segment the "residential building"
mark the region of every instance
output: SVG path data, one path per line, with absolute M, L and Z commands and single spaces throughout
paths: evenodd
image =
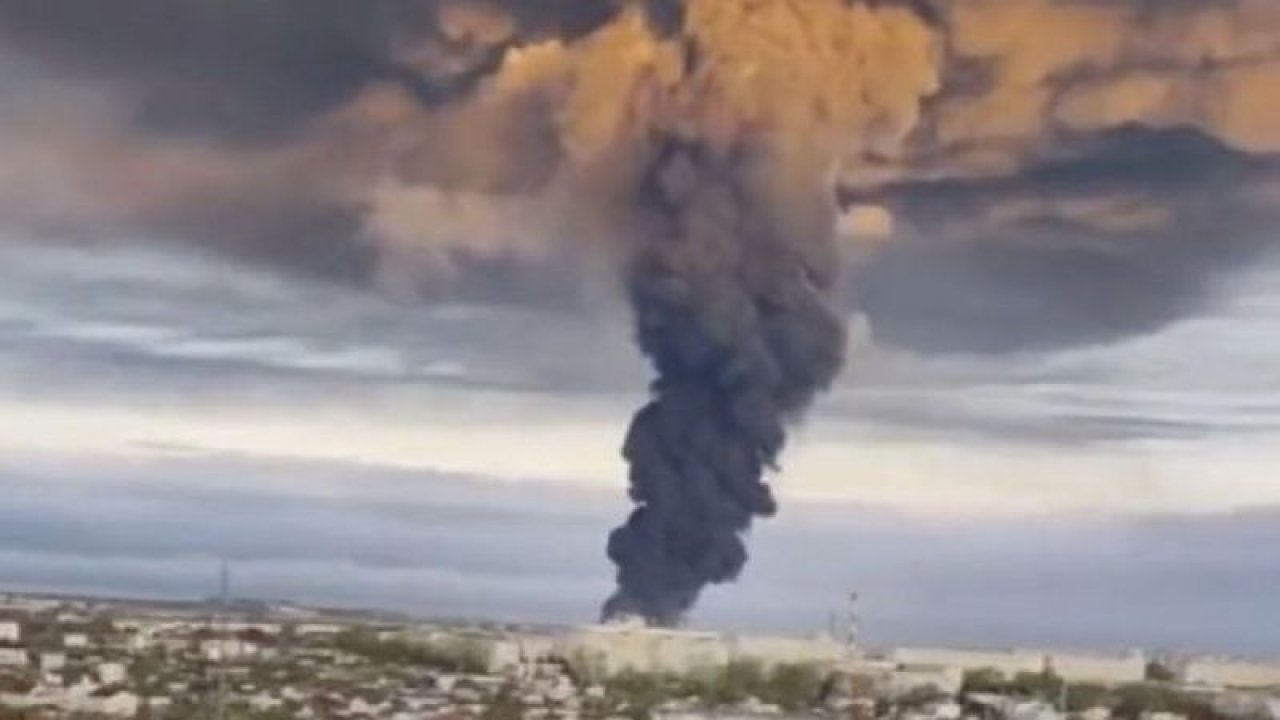
M 101 663 L 97 668 L 98 682 L 105 686 L 109 686 L 123 684 L 127 678 L 127 673 L 126 668 L 123 664 L 114 662 Z
M 87 635 L 80 633 L 68 633 L 63 635 L 62 643 L 64 648 L 69 649 L 82 649 L 87 648 L 89 643 Z
M 1189 684 L 1228 688 L 1252 689 L 1273 688 L 1280 688 L 1280 662 L 1267 662 L 1213 658 L 1199 658 L 1187 661 L 1182 671 L 1182 680 Z
M 1094 683 L 1106 685 L 1113 685 L 1139 683 L 1145 680 L 1148 660 L 1144 653 L 1135 650 L 1125 654 L 1054 653 L 1046 657 L 1046 669 L 1050 670 L 1056 675 L 1072 683 Z
M 38 662 L 40 669 L 46 672 L 57 672 L 65 667 L 67 658 L 66 654 L 61 652 L 42 652 L 38 657 Z
M 920 691 L 931 691 L 942 695 L 953 696 L 960 692 L 964 679 L 964 671 L 957 666 L 939 665 L 913 665 L 905 664 L 887 672 L 887 688 L 891 696 L 898 697 Z
M 893 651 L 889 657 L 896 664 L 902 666 L 946 666 L 957 667 L 963 672 L 982 670 L 992 670 L 1009 677 L 1022 673 L 1039 673 L 1045 670 L 1045 656 L 1043 652 L 1019 650 L 976 650 L 929 648 L 901 648 Z

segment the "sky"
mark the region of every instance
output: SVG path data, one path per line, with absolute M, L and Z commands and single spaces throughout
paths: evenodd
M 198 598 L 213 588 L 218 557 L 232 558 L 237 587 L 245 594 L 448 615 L 471 614 L 565 622 L 590 620 L 611 579 L 601 540 L 625 510 L 618 442 L 647 375 L 619 324 L 602 319 L 621 308 L 555 312 L 466 304 L 412 310 L 370 294 L 233 266 L 193 253 L 44 247 L 10 241 L 0 257 L 1 420 L 0 461 L 7 488 L 0 569 L 7 586 Z M 1159 332 L 1109 345 L 999 357 L 924 357 L 853 340 L 849 373 L 804 424 L 777 480 L 784 512 L 754 532 L 755 559 L 741 585 L 714 590 L 694 618 L 707 626 L 794 631 L 820 630 L 851 588 L 862 592 L 867 634 L 880 642 L 1187 647 L 1267 654 L 1279 640 L 1267 619 L 1280 568 L 1274 555 L 1280 398 L 1265 390 L 1280 358 L 1280 263 L 1242 272 L 1201 312 Z
M 698 627 L 797 632 L 822 630 L 854 590 L 871 643 L 1201 650 L 1280 657 L 1273 599 L 1280 590 L 1280 347 L 1280 111 L 1266 91 L 1280 75 L 1280 14 L 1272 0 L 1165 4 L 1022 0 L 857 4 L 813 0 L 809 23 L 850 36 L 766 63 L 757 86 L 707 75 L 712 91 L 650 108 L 640 80 L 676 38 L 688 38 L 727 68 L 754 61 L 753 26 L 701 0 L 666 34 L 637 8 L 604 15 L 582 1 L 418 0 L 380 4 L 279 0 L 244 10 L 193 0 L 131 0 L 128 14 L 91 0 L 43 6 L 0 0 L 0 95 L 23 99 L 0 111 L 0 488 L 0 588 L 196 598 L 214 591 L 220 558 L 231 560 L 237 594 L 324 604 L 568 623 L 592 622 L 614 583 L 604 539 L 631 509 L 620 444 L 653 375 L 635 344 L 618 259 L 636 242 L 609 173 L 644 153 L 619 107 L 660 127 L 708 122 L 698 140 L 720 139 L 723 116 L 779 124 L 837 118 L 849 140 L 831 174 L 842 209 L 833 308 L 849 328 L 843 374 L 795 425 L 772 483 L 782 510 L 750 531 L 752 559 L 739 583 L 711 588 L 688 621 Z M 865 47 L 856 60 L 823 51 Z

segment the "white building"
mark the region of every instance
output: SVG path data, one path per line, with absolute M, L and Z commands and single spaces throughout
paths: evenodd
M 38 660 L 40 669 L 46 672 L 55 672 L 64 668 L 66 664 L 66 654 L 59 652 L 44 652 L 39 655 Z
M 264 692 L 260 692 L 249 697 L 248 702 L 249 706 L 254 710 L 259 712 L 278 708 L 284 706 L 284 700 L 273 696 Z
M 301 623 L 295 626 L 295 632 L 300 636 L 333 635 L 343 632 L 344 626 L 331 623 Z
M 144 652 L 155 645 L 155 638 L 151 632 L 144 630 L 138 630 L 127 635 L 125 641 L 125 647 L 131 653 L 137 654 Z
M 1018 650 L 973 650 L 933 648 L 898 648 L 891 653 L 890 658 L 898 666 L 947 666 L 959 668 L 963 672 L 982 670 L 990 670 L 998 672 L 1010 678 L 1020 673 L 1042 673 L 1045 668 L 1045 654 L 1041 652 Z
M 0 624 L 0 643 L 5 643 L 15 645 L 21 642 L 21 626 L 18 622 L 12 621 L 2 621 Z
M 609 675 L 622 671 L 684 673 L 699 669 L 719 667 L 734 661 L 751 661 L 767 666 L 790 664 L 814 664 L 832 666 L 846 660 L 846 645 L 826 636 L 807 637 L 736 635 L 647 627 L 640 624 L 621 623 L 578 628 L 563 640 L 556 653 L 567 658 L 581 658 Z
M 1016 702 L 1006 716 L 1007 720 L 1063 720 L 1063 715 L 1051 705 L 1042 701 Z
M 896 698 L 915 692 L 929 690 L 947 696 L 953 696 L 959 693 L 963 685 L 964 671 L 957 666 L 939 665 L 903 665 L 890 671 L 887 675 L 887 684 L 889 693 Z
M 607 674 L 613 674 L 627 670 L 642 672 L 666 671 L 679 673 L 727 664 L 731 658 L 728 647 L 719 634 L 707 632 L 693 632 L 654 628 L 628 624 L 579 627 L 565 641 L 563 651 L 568 658 L 581 657 Z
M 1090 708 L 1078 713 L 1079 720 L 1111 720 L 1112 716 L 1112 712 L 1110 708 L 1100 706 Z
M 282 628 L 279 623 L 238 621 L 228 621 L 220 624 L 220 628 L 223 632 L 236 634 L 249 631 L 255 631 L 268 636 L 275 636 L 281 634 Z
M 102 685 L 107 686 L 123 684 L 127 678 L 127 672 L 124 664 L 113 662 L 101 663 L 97 668 L 97 672 L 98 680 Z
M 67 649 L 82 649 L 88 647 L 88 637 L 82 633 L 68 633 L 63 635 L 63 647 Z
M 200 643 L 201 654 L 208 660 L 214 661 L 244 659 L 260 655 L 260 647 L 254 643 L 232 637 L 224 638 L 206 639 Z
M 106 697 L 89 696 L 70 699 L 64 707 L 69 712 L 77 712 L 88 713 L 112 717 L 132 718 L 137 715 L 141 704 L 140 698 L 135 694 L 128 692 L 119 692 Z
M 21 648 L 0 648 L 0 666 L 11 667 L 19 667 L 28 665 L 28 659 L 26 650 Z
M 1182 678 L 1185 683 L 1219 687 L 1247 689 L 1280 688 L 1280 662 L 1265 662 L 1208 658 L 1199 658 L 1187 662 L 1182 671 Z
M 847 651 L 846 645 L 828 636 L 822 635 L 811 637 L 789 636 L 761 636 L 744 635 L 731 638 L 729 651 L 733 660 L 748 660 L 757 662 L 766 666 L 810 664 L 833 666 L 846 659 Z
M 519 671 L 526 663 L 526 659 L 519 641 L 515 639 L 503 639 L 495 642 L 489 647 L 487 669 L 492 674 L 511 673 Z
M 1138 683 L 1145 681 L 1148 661 L 1146 657 L 1141 651 L 1132 651 L 1126 654 L 1118 655 L 1075 653 L 1055 653 L 1048 656 L 1046 662 L 1046 669 L 1052 670 L 1053 673 L 1071 683 L 1093 683 L 1107 685 L 1114 685 Z

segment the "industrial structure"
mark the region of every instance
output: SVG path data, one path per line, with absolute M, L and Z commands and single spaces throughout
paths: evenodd
M 558 649 L 565 656 L 583 660 L 607 673 L 629 670 L 639 672 L 683 672 L 720 666 L 736 661 L 753 661 L 765 666 L 808 663 L 835 666 L 848 659 L 847 645 L 825 633 L 810 637 L 727 634 L 655 628 L 642 625 L 621 623 L 576 628 L 564 637 Z
M 1189 684 L 1213 687 L 1241 689 L 1280 689 L 1280 663 L 1248 660 L 1206 657 L 1189 660 L 1184 666 L 1181 673 L 1183 681 Z

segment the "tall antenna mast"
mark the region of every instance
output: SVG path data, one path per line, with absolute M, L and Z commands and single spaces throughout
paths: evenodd
M 859 617 L 857 606 L 859 596 L 856 591 L 849 594 L 844 641 L 846 646 L 846 653 L 850 659 L 856 658 L 858 654 L 859 639 Z
M 214 645 L 216 652 L 214 659 L 215 686 L 213 702 L 210 709 L 210 720 L 226 720 L 228 707 L 227 696 L 228 690 L 225 663 L 229 645 L 226 634 L 226 613 L 229 605 L 230 585 L 230 567 L 225 558 L 221 561 L 219 577 L 219 592 L 215 603 L 212 620 Z

